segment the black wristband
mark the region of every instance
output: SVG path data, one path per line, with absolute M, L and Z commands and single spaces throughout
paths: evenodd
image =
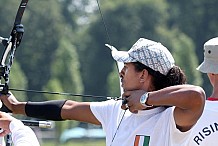
M 35 117 L 36 118 L 50 120 L 59 121 L 63 120 L 61 116 L 61 110 L 64 104 L 67 100 L 50 100 L 52 101 L 38 102 L 27 102 L 25 106 L 25 111 L 27 116 L 31 117 Z

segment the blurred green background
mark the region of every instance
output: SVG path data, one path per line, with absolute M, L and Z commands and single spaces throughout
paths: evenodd
M 180 1 L 166 0 L 83 0 L 29 0 L 22 22 L 25 32 L 21 44 L 16 52 L 15 58 L 10 77 L 10 88 L 39 90 L 61 92 L 68 92 L 78 94 L 84 94 L 110 96 L 120 96 L 119 82 L 117 70 L 109 49 L 104 46 L 106 42 L 121 50 L 127 50 L 141 37 L 148 38 L 162 43 L 171 51 L 176 60 L 176 64 L 180 66 L 184 70 L 187 75 L 189 83 L 202 86 L 205 90 L 208 97 L 211 93 L 211 86 L 206 75 L 196 71 L 196 67 L 203 61 L 203 44 L 209 39 L 217 36 L 218 30 L 217 0 L 186 0 Z M 61 134 L 67 129 L 71 129 L 75 127 L 80 127 L 87 128 L 87 124 L 71 121 L 66 121 L 62 122 L 55 122 L 55 127 L 51 130 L 47 130 L 37 129 L 38 133 L 36 132 L 41 142 L 42 146 L 57 145 L 62 145 L 66 146 L 71 145 L 91 145 L 93 140 L 84 140 L 90 142 L 82 144 L 74 143 L 79 140 L 72 140 L 65 144 L 59 144 Z M 1 0 L 0 11 L 0 36 L 4 37 L 8 37 L 12 28 L 15 16 L 20 0 Z M 106 100 L 103 98 L 91 98 L 41 94 L 22 92 L 12 92 L 22 101 L 39 101 L 57 99 L 71 99 L 79 101 L 97 101 Z M 94 140 L 100 144 L 93 143 L 93 145 L 105 145 L 104 139 Z M 17 117 L 21 119 L 30 119 L 27 117 Z M 44 135 L 50 135 L 49 139 Z M 99 1 L 100 11 L 97 3 Z M 0 51 L 3 52 L 3 45 Z

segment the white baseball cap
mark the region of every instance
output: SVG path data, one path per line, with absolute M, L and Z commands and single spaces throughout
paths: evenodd
M 204 73 L 213 73 L 218 74 L 218 37 L 214 37 L 216 38 L 213 38 L 207 41 L 204 45 L 204 61 L 197 67 L 197 71 L 198 70 Z
M 137 61 L 156 71 L 158 71 L 166 76 L 169 71 L 175 64 L 174 58 L 173 57 L 166 47 L 164 46 L 160 43 L 150 40 L 144 38 L 140 38 L 131 48 L 129 51 L 117 51 L 116 49 L 112 50 L 112 56 L 116 61 L 125 63 L 132 62 L 137 62 Z

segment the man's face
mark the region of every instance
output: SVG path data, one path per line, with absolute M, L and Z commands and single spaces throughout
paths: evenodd
M 123 87 L 124 91 L 131 90 L 141 89 L 139 88 L 141 87 L 140 80 L 141 72 L 137 72 L 135 69 L 135 67 L 133 63 L 125 63 L 123 68 L 120 73 L 121 81 L 122 84 L 120 85 Z
M 211 73 L 207 73 L 209 79 L 211 84 L 213 87 L 218 85 L 218 74 Z

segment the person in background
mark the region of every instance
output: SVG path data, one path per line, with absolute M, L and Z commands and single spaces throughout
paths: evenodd
M 35 134 L 30 127 L 25 126 L 21 121 L 13 117 L 7 113 L 3 112 L 0 111 L 0 129 L 1 127 L 0 137 L 3 137 L 10 133 L 11 133 L 13 145 L 16 146 L 40 146 L 40 145 Z M 4 144 L 4 143 L 2 144 L 3 146 Z M 0 145 L 1 146 L 1 144 Z
M 218 93 L 218 36 L 207 41 L 204 45 L 204 60 L 196 69 L 203 73 L 207 73 L 207 75 L 213 88 L 212 90 L 212 94 L 208 97 L 206 102 L 205 104 L 205 108 L 201 117 L 194 127 L 193 128 L 193 132 L 188 146 L 217 146 L 218 144 Z
M 23 114 L 32 117 L 40 118 L 58 121 L 59 120 L 75 120 L 94 124 L 98 125 L 102 125 L 103 129 L 106 133 L 106 145 L 109 146 L 149 146 L 186 146 L 193 127 L 200 117 L 203 111 L 205 102 L 205 95 L 204 91 L 201 87 L 187 84 L 185 75 L 181 69 L 176 65 L 173 57 L 166 47 L 160 43 L 144 38 L 140 38 L 131 48 L 129 51 L 112 51 L 112 55 L 115 60 L 119 62 L 123 62 L 124 66 L 120 73 L 121 80 L 124 91 L 122 95 L 123 100 L 109 100 L 101 102 L 78 102 L 71 100 L 55 100 L 39 102 L 20 102 L 11 94 L 10 96 L 2 95 L 0 98 L 7 107 L 15 114 Z
M 208 77 L 213 88 L 212 93 L 207 99 L 208 100 L 213 101 L 217 101 L 218 99 L 218 36 L 207 41 L 204 45 L 204 60 L 201 64 L 201 65 L 196 69 L 203 73 L 207 73 Z

